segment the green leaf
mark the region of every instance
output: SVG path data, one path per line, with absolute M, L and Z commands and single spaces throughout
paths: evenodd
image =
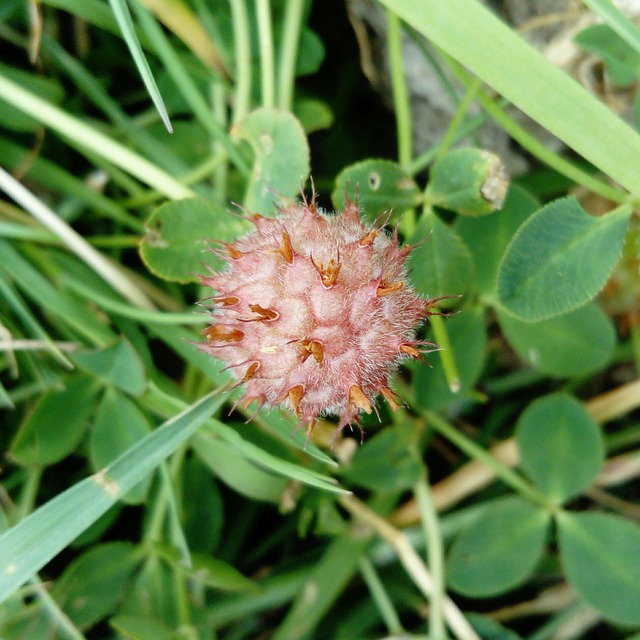
M 236 591 L 257 590 L 257 585 L 253 580 L 249 579 L 228 563 L 204 554 L 197 554 L 192 554 L 193 567 L 187 571 L 192 577 L 208 587 L 226 591 Z
M 328 104 L 322 100 L 311 98 L 296 98 L 294 102 L 294 112 L 301 124 L 306 134 L 329 128 L 333 124 L 334 116 L 333 112 Z
M 150 271 L 163 279 L 184 283 L 198 281 L 198 273 L 202 273 L 207 268 L 220 269 L 225 263 L 208 248 L 207 243 L 211 241 L 232 241 L 250 229 L 250 222 L 233 215 L 222 206 L 213 201 L 199 198 L 189 198 L 166 203 L 156 209 L 147 220 L 145 234 L 140 245 L 140 256 Z
M 106 469 L 81 481 L 46 503 L 0 536 L 0 603 L 8 597 L 119 500 L 121 496 L 137 484 L 198 429 L 202 424 L 225 400 L 218 395 L 209 394 L 183 412 L 166 422 L 128 450 Z
M 292 114 L 268 108 L 262 108 L 253 112 L 244 120 L 234 126 L 231 133 L 247 141 L 253 149 L 255 155 L 254 164 L 247 189 L 244 205 L 248 210 L 265 215 L 273 215 L 275 211 L 274 200 L 292 197 L 299 193 L 309 174 L 309 149 L 306 137 L 301 125 Z
M 473 269 L 477 288 L 479 292 L 491 298 L 495 297 L 497 285 L 497 278 L 498 266 L 509 243 L 519 227 L 540 206 L 537 200 L 521 187 L 511 183 L 502 209 L 490 216 L 476 217 L 463 216 L 458 219 L 454 228 L 471 253 L 473 261 Z
M 408 209 L 418 206 L 422 200 L 422 195 L 417 185 L 410 175 L 400 167 L 397 163 L 381 159 L 371 159 L 348 166 L 342 170 L 335 180 L 335 184 L 331 196 L 333 204 L 336 209 L 343 209 L 345 205 L 345 192 L 351 201 L 357 200 L 363 212 L 364 217 L 371 221 L 392 210 L 397 217 Z
M 147 617 L 170 627 L 174 630 L 171 640 L 179 640 L 175 636 L 175 629 L 180 625 L 178 609 L 176 601 L 179 597 L 176 587 L 176 572 L 173 565 L 161 553 L 160 545 L 154 545 L 150 550 L 152 552 L 136 575 L 133 583 L 128 591 L 126 600 L 122 604 L 118 612 L 122 615 L 133 615 L 140 618 Z
M 636 51 L 608 25 L 602 24 L 597 24 L 586 28 L 576 35 L 574 42 L 583 49 L 600 57 L 604 63 L 609 76 L 614 83 L 622 87 L 628 87 L 637 81 L 640 74 L 640 54 Z
M 622 6 L 618 6 L 609 0 L 585 0 L 584 4 L 592 10 L 596 14 L 619 36 L 630 46 L 637 52 L 640 53 L 640 31 L 632 19 L 621 10 Z
M 301 30 L 295 72 L 297 76 L 310 75 L 316 73 L 319 69 L 325 56 L 325 48 L 322 39 L 313 31 L 308 28 L 304 27 Z
M 113 542 L 95 546 L 74 560 L 65 570 L 60 579 L 56 581 L 52 590 L 52 595 L 65 612 L 78 628 L 86 629 L 116 610 L 119 601 L 123 598 L 124 590 L 133 572 L 142 559 L 141 551 L 134 544 L 123 542 Z
M 176 636 L 174 630 L 158 620 L 147 617 L 122 614 L 110 619 L 110 625 L 115 631 L 119 632 L 120 636 L 129 640 L 175 640 Z
M 143 394 L 146 388 L 146 379 L 141 359 L 128 340 L 120 337 L 116 342 L 104 348 L 91 351 L 79 351 L 74 353 L 72 359 L 80 368 L 97 376 L 102 382 L 135 396 L 139 396 Z
M 117 21 L 135 64 L 149 94 L 168 131 L 171 133 L 172 129 L 167 111 L 158 88 L 137 36 L 136 32 L 126 0 L 109 0 L 112 10 Z
M 111 388 L 107 388 L 104 396 L 97 410 L 95 420 L 90 432 L 89 443 L 89 454 L 94 472 L 105 467 L 137 442 L 143 439 L 150 431 L 149 423 L 144 415 L 133 401 L 123 394 Z M 151 478 L 146 478 L 141 484 L 136 486 L 123 497 L 123 501 L 132 504 L 140 503 L 145 499 Z
M 581 597 L 599 612 L 605 619 L 621 624 L 640 625 L 640 570 L 640 527 L 616 515 L 601 513 L 581 513 L 561 512 L 557 517 L 561 558 L 568 580 Z
M 30 466 L 48 466 L 63 459 L 74 451 L 82 439 L 95 404 L 98 388 L 93 379 L 83 375 L 74 375 L 63 379 L 63 389 L 55 389 L 47 392 L 39 399 L 33 411 L 22 424 L 11 445 L 9 452 L 11 458 L 21 465 Z
M 453 543 L 448 559 L 448 572 L 450 584 L 455 591 L 470 597 L 482 597 L 498 595 L 524 583 L 531 574 L 542 557 L 547 537 L 550 520 L 548 513 L 518 497 L 510 497 L 488 505 L 469 527 L 464 530 Z
M 604 459 L 604 446 L 600 429 L 583 405 L 569 395 L 559 393 L 542 397 L 532 402 L 520 416 L 516 429 L 516 440 L 523 468 L 539 488 L 556 504 L 561 504 L 578 495 L 590 484 L 601 470 Z
M 0 381 L 0 409 L 13 409 L 15 406 L 12 401 L 3 384 Z
M 452 150 L 435 162 L 430 173 L 429 182 L 425 192 L 425 201 L 428 206 L 438 206 L 468 216 L 483 216 L 499 209 L 503 206 L 509 183 L 503 164 L 498 156 L 488 151 L 472 148 Z
M 212 553 L 218 548 L 222 533 L 225 520 L 224 505 L 220 490 L 211 473 L 197 457 L 191 456 L 185 461 L 183 477 L 182 502 L 182 524 L 189 549 L 193 552 Z
M 440 220 L 436 214 L 430 212 L 422 216 L 414 233 L 409 240 L 411 244 L 421 243 L 411 253 L 407 261 L 411 280 L 416 289 L 424 295 L 431 297 L 462 294 L 473 288 L 473 265 L 471 255 L 466 245 L 451 227 Z
M 522 640 L 522 637 L 501 625 L 487 616 L 472 612 L 465 612 L 465 617 L 471 624 L 473 628 L 480 636 L 481 640 Z
M 611 213 L 598 218 L 588 215 L 574 198 L 565 198 L 553 202 L 539 210 L 522 225 L 512 240 L 499 266 L 498 279 L 498 297 L 506 311 L 524 321 L 540 321 L 571 311 L 587 303 L 602 289 L 620 256 L 631 211 L 630 207 L 624 206 Z
M 351 463 L 345 468 L 343 475 L 349 481 L 373 491 L 388 492 L 407 490 L 414 486 L 423 474 L 423 465 L 414 445 L 413 426 L 408 429 L 401 425 L 385 429 L 366 441 L 356 454 Z
M 640 170 L 640 136 L 619 117 L 544 56 L 477 0 L 381 0 L 381 4 L 395 12 L 410 26 L 426 37 L 534 120 L 552 133 L 586 159 L 633 193 L 637 193 Z
M 615 331 L 611 321 L 596 303 L 589 303 L 583 307 L 563 315 L 539 322 L 524 322 L 499 310 L 497 312 L 500 326 L 511 345 L 523 360 L 541 372 L 554 376 L 564 377 L 587 376 L 604 367 L 611 357 L 616 341 Z

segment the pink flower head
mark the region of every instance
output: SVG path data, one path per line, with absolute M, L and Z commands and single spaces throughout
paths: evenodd
M 347 200 L 344 210 L 332 215 L 317 210 L 314 200 L 280 208 L 274 218 L 250 215 L 255 230 L 235 242 L 223 245 L 228 265 L 223 271 L 201 279 L 215 290 L 212 324 L 203 331 L 207 341 L 201 348 L 225 362 L 246 390 L 240 404 L 246 407 L 255 399 L 261 405 L 286 405 L 307 427 L 308 437 L 319 415 L 338 414 L 339 428 L 356 423 L 361 412 L 372 413 L 376 397 L 381 394 L 395 411 L 398 406 L 388 380 L 403 360 L 420 357 L 422 346 L 436 346 L 416 339 L 415 333 L 420 321 L 433 313 L 429 309 L 437 300 L 419 298 L 407 278 L 405 264 L 411 247 L 399 247 L 396 233 L 390 236 L 380 228 L 362 221 L 357 204 Z

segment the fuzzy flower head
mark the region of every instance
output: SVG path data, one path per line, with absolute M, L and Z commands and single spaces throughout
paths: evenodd
M 359 423 L 358 418 L 363 411 L 370 414 L 380 393 L 394 410 L 398 406 L 388 380 L 404 359 L 419 358 L 424 346 L 435 346 L 416 339 L 415 330 L 436 301 L 419 298 L 409 283 L 404 265 L 412 248 L 399 246 L 396 232 L 390 237 L 382 228 L 363 222 L 357 204 L 347 200 L 344 210 L 332 215 L 323 213 L 303 198 L 303 204 L 280 207 L 275 218 L 249 215 L 255 230 L 233 243 L 223 244 L 220 252 L 228 263 L 224 271 L 202 278 L 202 283 L 213 288 L 212 324 L 203 331 L 207 341 L 200 348 L 223 361 L 246 391 L 239 404 L 246 407 L 255 400 L 261 405 L 288 407 L 307 428 L 308 437 L 319 415 L 338 414 L 340 428 Z

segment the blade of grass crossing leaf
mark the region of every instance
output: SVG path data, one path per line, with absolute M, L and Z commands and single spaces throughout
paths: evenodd
M 469 69 L 540 124 L 562 140 L 590 162 L 635 194 L 640 193 L 637 177 L 640 173 L 640 136 L 624 122 L 561 70 L 557 68 L 476 0 L 381 0 L 382 4 L 394 11 L 411 26 Z
M 117 502 L 120 497 L 150 473 L 184 441 L 191 436 L 222 403 L 225 398 L 212 393 L 189 407 L 182 413 L 169 420 L 123 454 L 111 465 L 71 487 L 48 502 L 0 536 L 0 602 L 2 602 Z
M 507 134 L 523 148 L 553 169 L 569 179 L 599 195 L 614 202 L 623 202 L 629 197 L 625 190 L 611 186 L 608 182 L 581 168 L 578 164 L 555 152 L 548 147 L 510 115 L 506 108 L 508 104 L 503 98 L 499 100 L 494 99 L 489 92 L 480 90 L 476 96 L 486 115 L 490 116 Z M 477 80 L 450 57 L 450 67 L 461 82 L 469 89 Z
M 140 45 L 126 0 L 109 0 L 112 9 L 134 61 L 147 90 L 167 129 L 171 134 L 173 131 L 165 105 L 145 56 Z
M 583 0 L 583 3 L 590 8 L 601 17 L 604 22 L 610 27 L 634 49 L 640 53 L 640 32 L 631 20 L 625 15 L 609 0 Z
M 253 462 L 261 468 L 266 468 L 278 474 L 333 493 L 351 493 L 340 487 L 328 477 L 272 455 L 255 445 L 243 439 L 231 428 L 216 420 L 212 420 L 212 431 L 225 436 L 225 440 L 233 444 L 236 450 L 249 460 Z

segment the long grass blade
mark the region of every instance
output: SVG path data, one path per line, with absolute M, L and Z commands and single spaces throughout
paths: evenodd
M 113 12 L 120 27 L 121 31 L 135 64 L 149 94 L 168 131 L 172 133 L 173 129 L 163 100 L 141 46 L 136 33 L 132 18 L 125 0 L 109 0 Z
M 466 67 L 537 122 L 559 138 L 590 162 L 635 195 L 640 195 L 638 179 L 640 172 L 640 135 L 565 73 L 554 65 L 476 0 L 381 0 L 382 4 L 395 12 L 412 27 Z
M 166 422 L 115 460 L 112 464 L 68 489 L 45 504 L 0 536 L 0 603 L 8 597 L 111 507 L 130 489 L 150 473 L 184 441 L 193 434 L 224 401 L 224 397 L 213 392 L 189 407 L 185 411 Z

